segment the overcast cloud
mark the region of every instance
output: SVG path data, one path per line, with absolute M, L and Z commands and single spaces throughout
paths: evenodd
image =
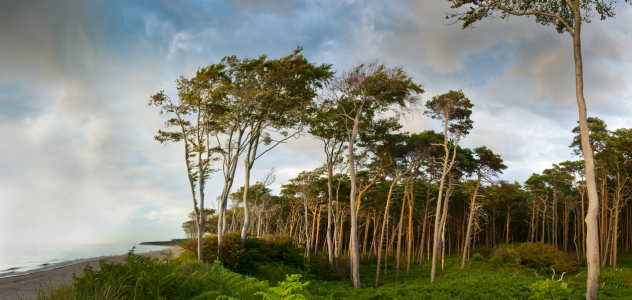
M 149 96 L 161 90 L 175 98 L 175 78 L 192 76 L 197 69 L 231 55 L 255 57 L 264 53 L 273 58 L 287 55 L 300 44 L 307 59 L 317 63 L 334 63 L 334 70 L 343 71 L 360 62 L 377 58 L 392 66 L 401 66 L 426 89 L 424 100 L 452 89 L 462 89 L 474 104 L 474 128 L 463 144 L 469 148 L 485 145 L 503 156 L 509 168 L 502 178 L 522 182 L 531 174 L 563 160 L 574 159 L 568 147 L 577 118 L 570 36 L 557 34 L 553 28 L 535 24 L 534 19 L 518 18 L 494 22 L 482 21 L 476 29 L 461 30 L 459 25 L 448 26 L 443 13 L 450 10 L 448 1 L 362 1 L 292 0 L 186 1 L 182 0 L 144 1 L 95 1 L 61 0 L 53 1 L 0 1 L 0 220 L 0 243 L 15 242 L 132 243 L 150 240 L 164 240 L 183 236 L 180 226 L 192 209 L 182 158 L 182 144 L 162 145 L 152 139 L 165 120 L 155 107 L 147 107 Z M 632 33 L 632 7 L 621 4 L 615 19 L 596 21 L 583 27 L 583 52 L 585 71 L 585 91 L 590 115 L 604 119 L 610 128 L 632 127 Z M 268 153 L 254 166 L 252 180 L 260 179 L 272 166 L 277 168 L 276 189 L 303 170 L 317 168 L 324 159 L 319 141 L 304 136 Z M 440 124 L 421 115 L 406 119 L 404 129 L 413 132 L 440 128 Z M 207 197 L 214 200 L 222 186 L 218 173 L 208 188 Z M 235 186 L 243 185 L 243 176 L 238 174 Z

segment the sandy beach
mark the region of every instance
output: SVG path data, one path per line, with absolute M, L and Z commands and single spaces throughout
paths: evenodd
M 22 275 L 0 278 L 0 300 L 34 299 L 35 298 L 38 287 L 52 287 L 64 283 L 68 283 L 72 282 L 72 275 L 75 274 L 81 275 L 83 270 L 87 265 L 91 265 L 95 270 L 99 270 L 99 260 L 104 260 L 110 262 L 124 263 L 127 254 L 123 255 L 98 258 L 49 270 L 30 273 Z M 161 259 L 167 256 L 170 249 L 176 258 L 183 250 L 179 247 L 171 247 L 171 248 L 153 252 L 141 253 L 136 254 Z

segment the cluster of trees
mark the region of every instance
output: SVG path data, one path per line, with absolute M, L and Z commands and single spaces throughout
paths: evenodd
M 608 150 L 601 150 L 590 134 L 600 134 L 590 127 L 583 91 L 583 65 L 581 53 L 581 23 L 589 22 L 592 9 L 603 19 L 614 16 L 617 1 L 587 0 L 540 1 L 449 0 L 456 11 L 445 15 L 466 28 L 485 18 L 502 19 L 512 16 L 534 16 L 537 23 L 555 26 L 558 33 L 569 33 L 572 38 L 579 120 L 577 144 L 585 164 L 565 162 L 529 179 L 525 188 L 516 183 L 497 182 L 481 188 L 480 181 L 492 182 L 491 177 L 505 168 L 501 159 L 487 148 L 461 149 L 458 144 L 472 129 L 470 101 L 460 92 L 454 91 L 434 97 L 426 103 L 426 115 L 444 122 L 444 134 L 425 132 L 418 135 L 396 134 L 398 116 L 419 104 L 418 94 L 424 91 L 399 68 L 389 68 L 377 62 L 365 63 L 335 77 L 330 65 L 314 65 L 300 55 L 300 49 L 281 59 L 269 60 L 264 56 L 254 59 L 224 58 L 221 63 L 200 69 L 192 79 L 178 79 L 179 100 L 174 102 L 162 92 L 151 97 L 150 103 L 176 116 L 165 123 L 175 131 L 160 131 L 156 138 L 161 142 L 184 142 L 187 173 L 193 198 L 195 225 L 199 244 L 198 257 L 202 259 L 202 238 L 205 220 L 204 185 L 213 171 L 212 162 L 221 160 L 224 186 L 220 199 L 216 229 L 219 248 L 218 259 L 222 258 L 222 238 L 228 227 L 228 202 L 239 157 L 244 157 L 245 184 L 241 194 L 243 207 L 242 248 L 250 228 L 249 190 L 250 173 L 256 160 L 276 146 L 306 130 L 324 142 L 327 159 L 323 168 L 327 181 L 326 197 L 320 203 L 327 206 L 326 245 L 332 265 L 337 252 L 348 248 L 354 288 L 360 288 L 359 270 L 360 248 L 366 248 L 371 220 L 375 237 L 379 231 L 379 247 L 374 240 L 370 244 L 378 255 L 378 276 L 381 260 L 381 251 L 393 245 L 385 240 L 385 233 L 394 240 L 396 222 L 398 240 L 398 261 L 402 235 L 407 239 L 407 259 L 410 263 L 415 244 L 413 234 L 417 193 L 425 184 L 427 190 L 421 229 L 421 242 L 417 242 L 420 255 L 432 252 L 431 281 L 435 278 L 439 253 L 460 248 L 465 260 L 471 240 L 495 244 L 505 235 L 505 242 L 509 242 L 511 233 L 524 224 L 515 221 L 525 198 L 531 198 L 531 218 L 527 235 L 533 240 L 540 238 L 568 250 L 569 232 L 574 233 L 574 244 L 578 238 L 588 262 L 587 299 L 597 299 L 599 265 L 609 255 L 615 265 L 620 222 L 619 215 L 624 207 L 628 183 L 620 152 L 626 147 L 621 140 L 627 131 L 609 133 Z M 319 248 L 319 225 L 308 226 L 310 210 L 315 225 L 314 206 L 309 204 L 311 189 L 305 185 L 319 177 L 307 172 L 287 186 L 287 194 L 302 200 L 306 255 Z M 383 212 L 370 207 L 374 191 L 387 187 Z M 349 198 L 345 209 L 339 193 L 343 182 L 348 182 Z M 346 246 L 335 235 L 344 235 L 343 225 L 347 214 L 349 228 Z M 358 238 L 358 224 L 363 215 L 366 219 L 364 240 Z M 389 222 L 391 205 L 396 210 L 401 207 L 400 220 Z M 460 197 L 471 200 L 463 202 L 462 213 L 453 212 Z M 576 209 L 571 198 L 580 195 L 581 209 Z M 402 234 L 406 207 L 408 207 L 408 228 Z M 437 201 L 433 212 L 429 209 L 435 193 Z M 501 207 L 504 211 L 505 225 L 500 226 Z M 300 222 L 294 217 L 290 232 Z M 465 181 L 471 174 L 476 174 L 474 181 Z M 573 218 L 577 221 L 573 231 L 570 225 Z M 386 111 L 393 111 L 390 118 L 383 116 Z M 232 213 L 231 227 L 237 215 Z M 434 215 L 433 224 L 426 222 Z M 336 198 L 333 191 L 337 179 Z M 585 216 L 586 226 L 579 219 Z

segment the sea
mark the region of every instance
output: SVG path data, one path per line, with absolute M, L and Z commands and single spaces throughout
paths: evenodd
M 135 253 L 141 253 L 153 251 L 158 251 L 169 248 L 168 246 L 139 245 L 129 244 L 0 244 L 0 278 L 4 277 L 21 275 L 36 272 L 48 270 L 89 260 L 107 257 L 126 254 L 135 246 Z

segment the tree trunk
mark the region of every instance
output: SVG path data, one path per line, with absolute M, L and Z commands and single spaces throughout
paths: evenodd
M 332 242 L 332 235 L 331 231 L 332 219 L 332 186 L 333 166 L 329 165 L 328 168 L 328 199 L 327 208 L 328 212 L 327 219 L 327 241 L 328 247 L 329 265 L 333 267 L 334 259 L 334 250 Z
M 473 220 L 475 209 L 475 203 L 478 190 L 480 184 L 481 174 L 478 174 L 477 184 L 473 195 L 471 201 L 469 218 L 468 219 L 468 223 L 466 231 L 465 240 L 463 248 L 461 267 L 461 269 L 465 269 L 466 260 L 468 256 L 470 242 L 470 238 Z
M 360 107 L 354 121 L 353 129 L 349 136 L 348 155 L 350 170 L 349 168 L 350 180 L 350 226 L 350 250 L 349 257 L 352 261 L 352 270 L 351 274 L 353 281 L 354 289 L 360 289 L 359 266 L 359 259 L 357 233 L 357 229 L 356 190 L 357 189 L 354 151 L 354 144 L 357 134 L 359 121 L 362 111 L 362 107 Z
M 244 249 L 247 236 L 247 232 L 250 224 L 250 215 L 248 201 L 249 183 L 250 175 L 250 171 L 252 166 L 246 158 L 245 165 L 245 181 L 243 199 L 244 221 L 241 236 L 241 240 L 240 245 L 241 249 Z
M 319 244 L 320 230 L 320 224 L 321 218 L 322 208 L 321 204 L 318 204 L 318 216 L 316 228 L 315 240 L 314 249 L 314 253 L 317 253 L 318 251 Z
M 394 179 L 389 189 L 389 193 L 387 197 L 387 200 L 384 212 L 384 218 L 380 235 L 377 258 L 377 264 L 375 288 L 379 287 L 380 268 L 382 253 L 382 251 L 385 238 L 385 233 L 387 230 L 387 226 L 388 222 L 389 214 L 388 215 L 392 194 L 393 189 L 402 175 L 400 174 Z M 388 250 L 386 255 L 388 257 Z
M 586 239 L 588 272 L 587 279 L 587 287 L 586 300 L 597 300 L 598 280 L 600 271 L 599 260 L 598 230 L 597 225 L 598 203 L 598 198 L 596 186 L 594 162 L 589 137 L 587 118 L 587 111 L 586 104 L 583 93 L 583 72 L 580 35 L 581 25 L 580 2 L 576 1 L 573 5 L 575 30 L 573 34 L 574 57 L 575 63 L 576 93 L 579 113 L 580 131 L 582 150 L 584 156 L 587 186 L 587 190 L 589 202 L 588 212 L 586 216 L 587 235 Z
M 402 204 L 402 209 L 401 209 L 398 232 L 398 236 L 396 258 L 396 281 L 400 280 L 399 279 L 400 264 L 401 250 L 401 243 L 402 231 L 404 216 L 405 211 L 406 193 L 405 194 Z
M 506 231 L 506 243 L 508 246 L 509 242 L 510 229 L 511 211 L 511 206 L 508 206 L 507 214 Z
M 431 178 L 428 181 L 427 194 L 426 205 L 424 211 L 423 227 L 422 232 L 421 246 L 420 259 L 419 268 L 423 267 L 423 266 L 424 258 L 423 260 L 424 252 L 424 241 L 426 241 L 426 233 L 427 221 L 429 213 L 430 206 L 431 184 L 432 180 L 430 180 Z M 429 241 L 429 237 L 427 240 Z
M 308 262 L 311 262 L 311 238 L 309 232 L 309 228 L 308 223 L 309 225 L 308 214 L 307 199 L 303 199 L 304 205 L 304 215 L 305 225 L 306 247 L 306 254 Z
M 436 261 L 438 257 L 439 246 L 440 242 L 439 238 L 441 215 L 442 201 L 444 184 L 448 169 L 448 161 L 450 153 L 447 144 L 448 140 L 448 136 L 447 132 L 448 128 L 449 115 L 446 115 L 444 125 L 444 146 L 445 154 L 444 161 L 440 183 L 437 204 L 435 216 L 435 222 L 433 243 L 433 247 L 432 264 L 430 277 L 431 283 L 434 283 L 436 276 Z M 456 142 L 455 144 L 455 154 L 456 152 Z
M 411 176 L 410 190 L 409 199 L 409 214 L 408 231 L 407 235 L 408 239 L 407 252 L 407 275 L 410 275 L 411 269 L 411 265 L 413 258 L 413 246 L 414 241 L 413 230 L 413 224 L 414 192 L 414 188 L 415 176 Z

